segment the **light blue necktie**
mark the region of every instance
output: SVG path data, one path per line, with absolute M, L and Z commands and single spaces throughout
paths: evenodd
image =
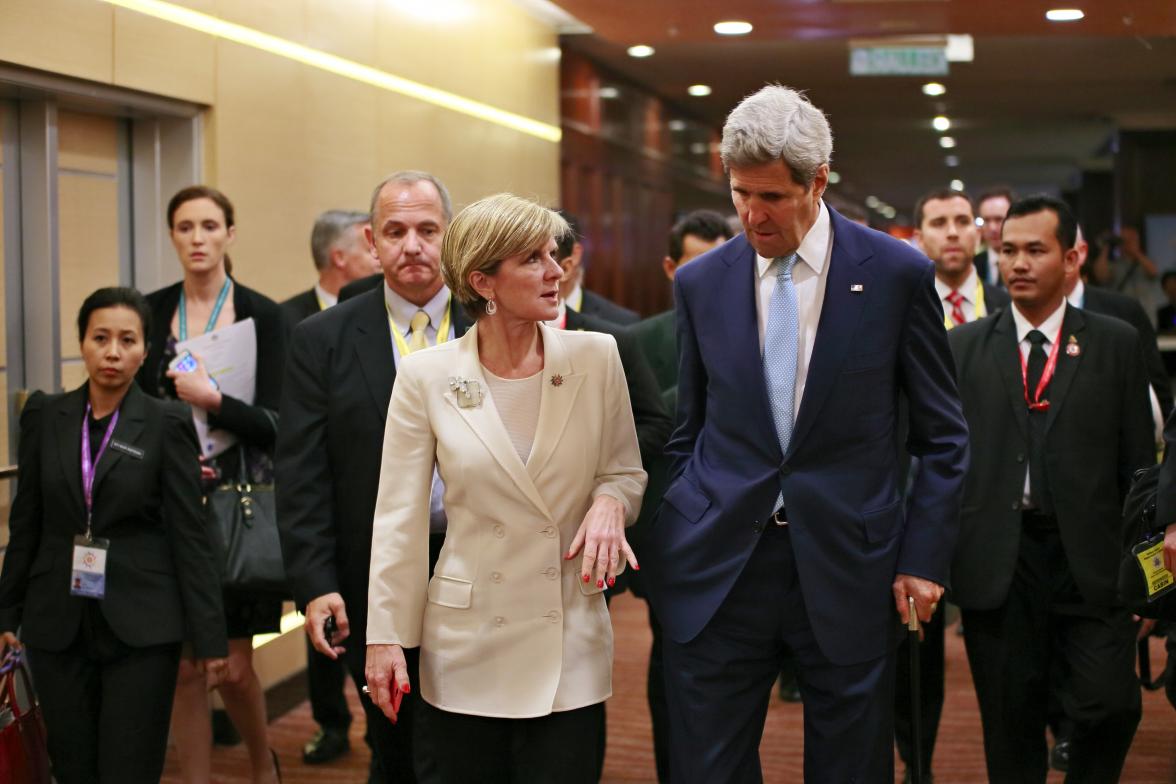
M 775 426 L 782 453 L 787 454 L 794 424 L 795 387 L 798 361 L 799 317 L 793 274 L 799 256 L 793 254 L 775 259 L 777 282 L 770 301 L 765 337 L 763 361 L 766 384 Z

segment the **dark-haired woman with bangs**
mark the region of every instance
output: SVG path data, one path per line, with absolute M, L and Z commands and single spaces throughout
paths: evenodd
M 165 759 L 168 719 L 183 641 L 190 643 L 195 667 L 215 683 L 227 668 L 227 649 L 217 563 L 201 503 L 199 448 L 188 406 L 147 397 L 133 381 L 145 357 L 151 315 L 143 296 L 130 288 L 106 288 L 89 295 L 78 314 L 78 332 L 88 380 L 76 390 L 58 395 L 33 394 L 25 406 L 20 419 L 19 481 L 9 520 L 10 536 L 0 580 L 0 639 L 7 648 L 25 649 L 36 682 L 47 730 L 54 777 L 59 784 L 146 784 L 159 781 Z
M 149 336 L 150 350 L 138 377 L 143 390 L 163 398 L 177 398 L 206 413 L 209 426 L 233 434 L 239 445 L 204 459 L 206 493 L 224 481 L 238 478 L 242 455 L 250 482 L 272 483 L 272 452 L 276 436 L 285 340 L 284 322 L 279 306 L 267 297 L 238 283 L 232 276 L 228 250 L 236 235 L 234 207 L 224 193 L 206 186 L 190 186 L 171 198 L 166 213 L 171 239 L 184 272 L 182 281 L 147 295 L 154 326 Z M 219 690 L 227 712 L 249 750 L 252 784 L 274 784 L 280 780 L 276 757 L 268 748 L 264 694 L 252 661 L 252 636 L 279 631 L 282 597 L 226 592 L 224 599 L 229 645 L 228 670 Z M 252 318 L 256 340 L 256 385 L 252 404 L 224 393 L 213 383 L 199 353 L 193 353 L 197 368 L 186 372 L 168 367 L 177 354 L 176 343 Z M 191 660 L 182 660 L 171 726 L 185 783 L 205 784 L 211 776 L 211 732 L 206 681 Z

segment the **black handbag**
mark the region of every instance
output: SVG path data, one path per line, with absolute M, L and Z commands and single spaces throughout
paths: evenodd
M 1123 514 L 1124 536 L 1119 568 L 1118 585 L 1119 598 L 1131 612 L 1142 617 L 1170 620 L 1176 620 L 1176 591 L 1170 591 L 1149 602 L 1147 585 L 1134 551 L 1135 547 L 1162 532 L 1165 526 L 1156 526 L 1156 514 L 1160 464 L 1137 471 L 1124 502 Z
M 222 584 L 227 591 L 243 593 L 287 595 L 288 591 L 277 525 L 273 482 L 257 483 L 251 482 L 245 450 L 242 446 L 237 480 L 221 484 L 205 499 L 214 532 L 221 546 Z

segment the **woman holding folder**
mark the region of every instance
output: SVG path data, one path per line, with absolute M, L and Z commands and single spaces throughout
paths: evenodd
M 144 298 L 133 289 L 109 288 L 96 291 L 83 302 L 78 318 L 79 340 L 89 380 L 75 391 L 56 395 L 33 394 L 25 406 L 20 420 L 19 481 L 9 520 L 10 538 L 0 579 L 0 639 L 7 646 L 27 649 L 46 724 L 54 777 L 60 784 L 157 782 L 163 770 L 169 713 L 183 641 L 191 645 L 192 668 L 218 680 L 225 669 L 226 639 L 214 551 L 202 508 L 197 441 L 188 407 L 147 397 L 133 381 L 143 360 L 150 315 Z
M 272 451 L 276 435 L 285 338 L 282 314 L 275 302 L 233 280 L 227 250 L 236 237 L 234 207 L 225 195 L 208 186 L 193 186 L 180 190 L 168 203 L 167 218 L 171 238 L 184 272 L 183 280 L 147 296 L 155 326 L 149 337 L 150 349 L 139 375 L 140 385 L 152 395 L 182 400 L 205 413 L 209 427 L 235 437 L 237 443 L 220 453 L 203 457 L 206 492 L 239 475 L 243 456 L 249 480 L 258 483 L 272 481 Z M 226 710 L 249 750 L 253 784 L 270 784 L 279 781 L 276 756 L 268 749 L 264 695 L 252 662 L 252 635 L 279 631 L 281 597 L 226 594 L 224 600 L 229 642 L 229 669 L 219 689 Z M 220 391 L 197 352 L 187 355 L 176 347 L 190 338 L 215 331 L 252 318 L 256 340 L 256 385 L 252 404 Z M 206 680 L 190 660 L 182 661 L 171 723 L 185 783 L 203 784 L 211 775 L 211 735 Z

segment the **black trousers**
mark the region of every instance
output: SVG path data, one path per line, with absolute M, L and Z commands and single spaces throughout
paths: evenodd
M 347 731 L 352 721 L 352 716 L 344 692 L 344 683 L 347 676 L 347 669 L 342 661 L 330 659 L 317 651 L 307 636 L 307 673 L 308 693 L 313 719 L 322 728 L 343 732 Z
M 887 784 L 893 780 L 894 644 L 887 644 L 888 655 L 852 665 L 834 664 L 820 651 L 806 610 L 787 528 L 769 526 L 719 610 L 699 635 L 686 644 L 664 639 L 665 672 L 670 711 L 671 739 L 671 780 L 677 784 L 753 783 L 762 781 L 759 748 L 772 688 L 780 672 L 784 651 L 789 649 L 795 658 L 804 707 L 804 780 L 826 784 Z
M 647 604 L 649 621 L 652 637 L 649 665 L 647 675 L 647 699 L 651 720 L 657 777 L 660 784 L 668 784 L 670 780 L 670 727 L 663 653 L 663 638 L 661 625 L 651 605 Z
M 941 603 L 929 622 L 923 625 L 924 638 L 920 644 L 920 681 L 921 735 L 923 755 L 922 768 L 924 772 L 932 772 L 931 763 L 944 703 L 945 626 L 944 617 L 946 601 Z M 914 768 L 913 714 L 910 690 L 911 678 L 909 643 L 904 635 L 899 645 L 896 663 L 895 710 L 895 739 L 901 759 L 912 772 Z
M 180 643 L 138 648 L 126 645 L 113 634 L 95 601 L 85 614 L 75 642 L 61 652 L 28 647 L 28 659 L 45 722 L 53 774 L 58 784 L 157 784 L 164 768 L 169 723 L 181 649 Z
M 1074 723 L 1068 782 L 1117 782 L 1141 715 L 1140 689 L 1135 674 L 1135 626 L 1126 611 L 1085 605 L 1069 571 L 1059 533 L 1027 528 L 1022 533 L 1016 569 L 1005 604 L 993 610 L 963 610 L 965 643 L 980 707 L 988 776 L 994 782 L 1042 784 L 1047 777 L 1048 755 L 1045 735 L 1050 703 L 1051 665 L 1060 658 L 1065 681 L 1059 694 L 1065 715 Z
M 519 719 L 497 718 L 460 714 L 441 710 L 419 699 L 415 707 L 414 747 L 418 780 L 425 784 L 593 784 L 597 781 L 596 759 L 604 703 L 536 718 Z

